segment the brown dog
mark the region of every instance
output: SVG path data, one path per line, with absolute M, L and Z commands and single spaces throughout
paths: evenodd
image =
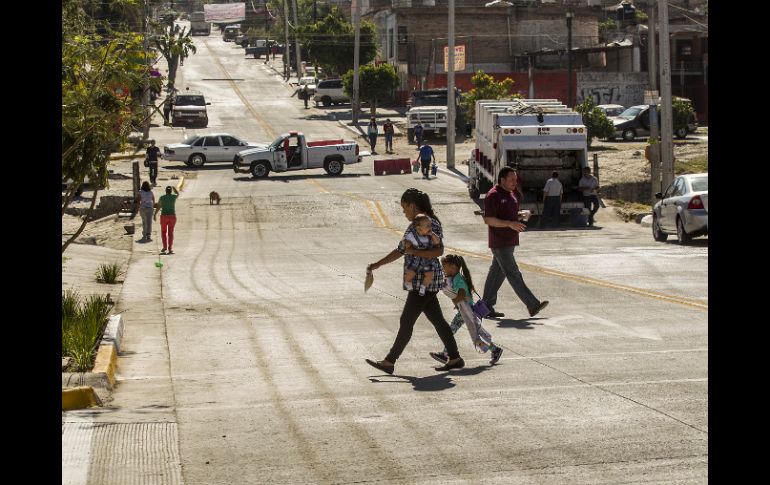
M 214 204 L 215 201 L 218 206 L 220 203 L 221 199 L 219 195 L 216 191 L 212 191 L 209 195 L 210 201 L 210 205 Z

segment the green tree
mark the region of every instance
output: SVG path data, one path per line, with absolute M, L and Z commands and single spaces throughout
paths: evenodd
M 672 111 L 673 115 L 672 117 L 674 133 L 680 138 L 685 138 L 687 131 L 687 126 L 690 119 L 694 113 L 693 107 L 690 101 L 686 99 L 674 97 L 672 100 Z
M 175 80 L 180 61 L 197 52 L 190 33 L 184 28 L 179 29 L 171 27 L 164 30 L 163 34 L 154 38 L 153 43 L 166 60 L 168 67 L 168 85 L 169 91 L 173 89 L 175 84 Z
M 351 23 L 347 22 L 338 9 L 332 9 L 332 13 L 308 27 L 301 30 L 300 35 L 300 40 L 306 47 L 309 59 L 312 64 L 320 66 L 331 75 L 337 75 L 344 73 L 353 68 L 354 46 L 354 29 Z M 376 38 L 376 27 L 371 21 L 365 20 L 361 22 L 360 35 L 360 41 L 359 62 L 361 66 L 370 63 L 376 56 L 377 51 Z
M 492 76 L 485 74 L 483 70 L 480 70 L 472 77 L 471 82 L 474 87 L 463 96 L 460 102 L 464 107 L 467 113 L 468 119 L 475 120 L 475 102 L 478 100 L 490 99 L 488 100 L 511 99 L 522 97 L 517 93 L 512 93 L 514 82 L 511 78 L 507 78 L 500 82 L 496 82 Z
M 84 7 L 92 6 L 87 1 L 65 0 L 62 5 L 62 181 L 68 184 L 62 199 L 62 217 L 79 187 L 88 179 L 95 188 L 91 204 L 78 230 L 62 244 L 62 253 L 77 238 L 85 227 L 96 202 L 99 189 L 108 187 L 107 164 L 109 155 L 125 144 L 131 128 L 142 116 L 141 108 L 130 93 L 141 85 L 147 74 L 147 65 L 143 62 L 147 53 L 143 51 L 142 36 L 135 33 L 115 31 L 108 23 L 95 21 Z M 106 37 L 96 32 L 107 32 Z
M 359 72 L 359 95 L 361 100 L 370 103 L 371 117 L 375 117 L 376 113 L 377 101 L 390 98 L 394 89 L 399 86 L 399 79 L 394 67 L 388 64 L 383 64 L 379 66 L 369 64 L 360 67 Z M 352 97 L 354 72 L 351 68 L 343 77 L 343 84 L 345 92 Z
M 613 122 L 609 119 L 603 111 L 597 107 L 593 97 L 588 97 L 581 103 L 575 106 L 574 110 L 582 115 L 583 123 L 587 129 L 587 144 L 589 148 L 594 137 L 603 138 L 608 138 L 614 135 L 615 131 Z

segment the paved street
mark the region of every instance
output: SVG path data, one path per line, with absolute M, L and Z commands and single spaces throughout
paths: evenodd
M 400 195 L 411 186 L 427 191 L 442 222 L 447 250 L 464 255 L 480 292 L 490 263 L 485 226 L 461 179 L 445 174 L 426 182 L 418 174 L 373 176 L 371 157 L 363 163 L 347 166 L 340 177 L 329 177 L 322 169 L 270 175 L 261 181 L 233 172 L 230 164 L 209 164 L 197 171 L 176 162 L 162 162 L 162 174 L 190 172 L 178 202 L 174 255 L 162 256 L 163 269 L 156 269 L 161 234 L 150 244 L 135 244 L 120 309 L 125 309 L 126 327 L 114 399 L 106 408 L 66 412 L 62 446 L 77 444 L 79 452 L 63 457 L 64 483 L 307 484 L 377 483 L 390 484 L 524 484 L 707 483 L 708 471 L 708 240 L 696 239 L 691 246 L 654 242 L 649 229 L 617 220 L 606 209 L 599 213 L 596 228 L 528 231 L 516 253 L 528 286 L 551 305 L 533 319 L 505 282 L 496 308 L 507 316 L 484 324 L 504 351 L 500 364 L 489 366 L 489 355 L 476 353 L 464 328 L 456 336 L 466 369 L 437 373 L 428 352 L 441 350 L 441 341 L 423 316 L 392 377 L 367 366 L 364 358 L 382 359 L 393 343 L 405 297 L 400 260 L 375 271 L 374 287 L 364 294 L 365 267 L 394 249 L 408 223 L 399 206 Z M 241 47 L 223 41 L 215 28 L 210 37 L 194 37 L 199 52 L 184 62 L 177 85 L 205 93 L 211 122 L 203 132 L 228 132 L 251 141 L 266 142 L 289 130 L 302 130 L 310 140 L 354 137 L 318 107 L 307 110 L 263 59 L 245 58 Z M 449 298 L 439 295 L 446 319 L 455 315 Z M 215 189 L 222 197 L 221 205 L 209 205 L 208 193 Z

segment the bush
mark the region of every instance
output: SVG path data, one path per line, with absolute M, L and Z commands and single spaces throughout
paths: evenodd
M 113 284 L 117 283 L 117 278 L 126 273 L 121 269 L 121 265 L 118 263 L 101 263 L 96 273 L 96 277 L 98 282 Z
M 575 106 L 575 110 L 583 116 L 583 123 L 587 129 L 587 144 L 590 148 L 593 137 L 604 138 L 608 138 L 614 135 L 615 131 L 613 122 L 608 118 L 602 110 L 597 107 L 593 98 L 587 98 L 580 104 Z
M 688 122 L 694 111 L 693 107 L 690 101 L 682 98 L 672 98 L 672 111 L 673 115 L 672 118 L 674 133 L 683 128 L 687 127 Z
M 75 371 L 80 372 L 86 372 L 91 368 L 95 350 L 103 332 L 111 307 L 106 297 L 95 295 L 90 296 L 85 302 L 80 302 L 76 292 L 64 291 L 62 301 L 62 355 L 72 357 Z

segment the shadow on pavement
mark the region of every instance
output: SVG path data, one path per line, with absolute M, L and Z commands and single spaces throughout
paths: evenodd
M 456 385 L 451 378 L 452 375 L 465 376 L 470 376 L 477 375 L 487 370 L 491 369 L 491 366 L 480 366 L 472 368 L 464 368 L 459 370 L 437 374 L 425 377 L 419 377 L 396 375 L 391 376 L 394 378 L 403 380 L 383 380 L 369 376 L 370 381 L 374 383 L 396 383 L 406 381 L 410 383 L 415 391 L 426 391 L 430 392 L 437 391 L 441 391 L 455 387 Z
M 523 330 L 532 330 L 534 325 L 544 325 L 540 323 L 536 321 L 542 318 L 537 318 L 531 317 L 533 318 L 522 319 L 524 320 L 503 319 L 497 321 L 497 328 L 515 328 Z
M 175 170 L 196 171 L 219 170 L 233 170 L 233 162 L 213 162 L 216 164 L 206 164 L 201 167 L 188 166 L 184 164 L 174 165 L 163 165 L 162 168 L 166 169 Z

